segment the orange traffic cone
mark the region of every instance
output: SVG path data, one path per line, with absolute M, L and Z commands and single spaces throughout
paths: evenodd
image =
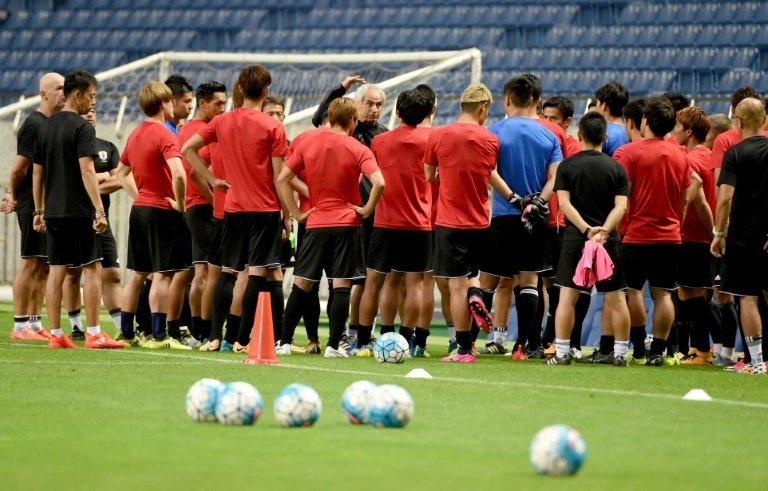
M 251 340 L 248 349 L 248 355 L 244 362 L 246 364 L 275 365 L 280 363 L 276 356 L 275 350 L 270 296 L 270 292 L 260 292 L 253 324 Z

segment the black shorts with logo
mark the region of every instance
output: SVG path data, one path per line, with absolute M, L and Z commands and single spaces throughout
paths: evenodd
M 621 244 L 621 255 L 627 287 L 636 290 L 641 290 L 647 280 L 650 287 L 667 290 L 672 290 L 676 288 L 677 268 L 680 248 L 679 244 Z
M 489 253 L 487 240 L 488 228 L 478 229 L 459 229 L 437 226 L 435 230 L 434 263 L 434 276 L 450 278 L 467 277 L 474 277 L 478 274 L 483 257 Z
M 193 263 L 202 263 L 207 262 L 213 245 L 212 241 L 214 224 L 213 213 L 213 207 L 209 204 L 202 204 L 193 206 L 187 209 L 184 215 L 186 225 L 189 231 L 191 238 L 191 251 Z
M 253 267 L 277 268 L 281 266 L 281 240 L 282 222 L 280 212 L 225 212 L 222 236 L 222 260 L 223 266 L 239 272 L 244 270 L 246 265 Z
M 48 250 L 48 264 L 52 266 L 65 266 L 73 268 L 84 266 L 102 260 L 101 242 L 98 238 L 93 228 L 93 218 L 78 217 L 76 218 L 46 218 L 46 231 Z
M 152 207 L 134 205 L 131 209 L 129 223 L 128 251 L 127 268 L 134 271 L 143 273 L 170 272 L 189 269 L 191 265 L 191 248 L 189 236 L 184 220 L 183 214 L 176 211 Z
M 562 287 L 575 289 L 586 292 L 590 292 L 592 288 L 587 288 L 576 285 L 573 280 L 578 264 L 582 257 L 585 241 L 575 240 L 564 240 L 561 244 L 560 258 L 558 262 L 557 273 L 555 280 L 555 285 Z M 604 293 L 624 290 L 626 286 L 624 273 L 624 269 L 622 264 L 620 246 L 618 240 L 614 240 L 605 242 L 604 247 L 614 265 L 613 275 L 609 279 L 601 281 L 595 284 L 596 291 Z
M 298 251 L 293 275 L 314 282 L 321 281 L 323 270 L 329 279 L 357 279 L 365 277 L 365 272 L 361 237 L 362 231 L 361 227 L 325 227 L 307 229 L 303 235 L 301 245 Z
M 481 271 L 494 276 L 510 278 L 517 275 L 521 272 L 530 272 L 541 273 L 552 268 L 547 224 L 543 223 L 535 225 L 531 233 L 526 231 L 520 215 L 506 215 L 492 218 L 488 233 L 487 252 L 482 255 Z
M 367 269 L 371 269 L 380 273 L 388 273 L 392 271 L 408 273 L 422 273 L 428 270 L 432 247 L 432 232 L 421 230 L 408 230 L 379 228 L 375 227 L 372 233 L 369 252 L 369 259 L 366 265 Z
M 723 258 L 721 271 L 722 279 L 720 291 L 737 296 L 760 296 L 762 292 L 768 291 L 768 254 L 760 244 L 751 245 L 733 244 L 726 243 L 726 252 Z

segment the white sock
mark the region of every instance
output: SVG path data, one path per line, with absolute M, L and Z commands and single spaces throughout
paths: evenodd
M 714 353 L 717 354 L 721 354 L 723 347 L 722 343 L 716 343 L 712 346 L 714 346 Z
M 29 316 L 15 316 L 14 323 L 14 331 L 20 331 L 24 329 L 25 327 L 29 325 Z M 16 320 L 17 318 L 20 319 L 26 319 L 24 320 Z
M 570 348 L 570 339 L 563 339 L 555 338 L 554 342 L 556 349 L 556 356 L 559 358 L 564 358 L 568 355 Z
M 51 335 L 59 338 L 64 336 L 63 330 L 60 328 L 58 329 L 51 329 Z
M 627 356 L 629 340 L 625 340 L 623 341 L 615 340 L 614 345 L 614 357 L 621 357 L 626 358 Z
M 493 342 L 505 348 L 507 341 L 508 330 L 507 326 L 498 326 L 493 328 Z
M 29 323 L 32 328 L 36 331 L 38 331 L 42 329 L 41 317 L 40 315 L 30 315 L 29 318 Z
M 118 332 L 120 332 L 121 328 L 121 313 L 119 310 L 115 313 L 111 315 L 112 320 Z
M 721 350 L 720 355 L 725 358 L 732 359 L 733 355 L 733 351 L 735 349 L 732 347 L 722 347 Z
M 752 365 L 758 365 L 763 363 L 762 344 L 762 336 L 754 336 L 752 337 L 745 337 L 747 344 L 752 361 Z
M 68 313 L 68 317 L 70 324 L 72 328 L 82 329 L 81 310 L 79 309 L 75 311 L 72 311 L 77 313 Z
M 90 335 L 98 335 L 101 331 L 100 325 L 98 325 L 94 327 L 87 327 L 87 333 Z
M 447 327 L 450 342 L 456 342 L 456 330 L 454 324 L 448 322 Z

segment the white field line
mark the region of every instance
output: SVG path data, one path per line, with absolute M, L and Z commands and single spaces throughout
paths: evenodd
M 586 387 L 550 384 L 505 381 L 469 378 L 433 376 L 433 381 L 453 383 L 462 383 L 531 389 L 557 390 L 571 392 L 601 394 L 615 396 L 635 397 L 682 401 L 682 395 Z M 232 360 L 212 357 L 208 358 L 204 357 L 164 351 L 155 351 L 131 349 L 127 350 L 110 350 L 110 352 L 142 356 L 159 357 L 167 359 L 184 359 L 225 364 L 242 364 L 242 359 Z M 276 368 L 285 368 L 328 373 L 333 373 L 374 377 L 406 378 L 404 374 L 389 374 L 360 370 L 351 370 L 297 365 L 282 362 L 278 365 L 272 365 Z M 753 402 L 714 398 L 711 402 L 731 406 L 768 410 L 768 403 Z M 0 346 L 19 346 L 48 349 L 44 344 L 17 344 L 0 342 Z M 102 364 L 113 364 L 112 360 L 103 360 Z M 81 362 L 68 360 L 65 363 L 77 364 Z M 195 365 L 192 363 L 182 363 L 186 365 Z

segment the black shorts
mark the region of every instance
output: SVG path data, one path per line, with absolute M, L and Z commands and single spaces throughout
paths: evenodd
M 373 230 L 374 214 L 369 217 L 362 220 L 361 237 L 363 260 L 364 265 L 366 268 L 370 257 L 369 252 Z M 353 280 L 353 284 L 358 285 L 365 285 L 365 277 Z
M 677 282 L 680 287 L 685 287 L 699 289 L 711 289 L 713 285 L 712 280 L 712 261 L 713 257 L 711 253 L 709 244 L 690 242 L 685 242 L 681 244 L 678 263 L 677 276 Z
M 426 272 L 434 272 L 434 267 L 435 245 L 435 233 L 434 228 L 430 233 L 430 247 L 427 265 L 426 266 Z
M 21 212 L 16 214 L 19 226 L 21 243 L 20 258 L 31 258 L 36 257 L 43 258 L 47 257 L 47 243 L 46 234 L 35 231 L 33 227 L 33 214 Z
M 213 220 L 213 207 L 209 204 L 202 204 L 188 208 L 184 214 L 185 222 L 191 237 L 191 245 L 192 263 L 203 263 L 208 261 L 208 257 L 213 246 L 212 240 L 214 223 Z
M 108 226 L 105 232 L 97 236 L 101 244 L 102 258 L 102 268 L 120 268 L 116 241 L 110 226 Z
M 646 280 L 650 287 L 667 290 L 674 290 L 676 286 L 677 267 L 680 245 L 674 244 L 622 244 L 621 249 L 621 255 L 627 287 L 636 290 L 642 290 Z
M 46 219 L 48 254 L 48 265 L 55 266 L 80 267 L 102 260 L 101 243 L 93 228 L 93 218 L 49 218 Z
M 213 220 L 211 238 L 211 247 L 208 256 L 208 264 L 221 268 L 222 266 L 222 242 L 223 220 L 214 217 Z
M 281 240 L 280 262 L 282 268 L 289 268 L 294 267 L 294 256 L 295 252 L 290 240 L 291 239 Z
M 385 274 L 393 271 L 407 273 L 422 273 L 428 270 L 429 261 L 432 245 L 432 231 L 375 228 L 372 234 L 369 253 L 369 260 L 366 265 L 367 268 Z
M 362 231 L 360 227 L 325 227 L 319 228 L 307 229 L 296 257 L 296 264 L 294 270 L 294 276 L 315 282 L 322 279 L 323 270 L 329 279 L 356 279 L 365 277 L 361 237 Z
M 540 273 L 551 269 L 551 263 L 547 225 L 542 223 L 535 226 L 531 234 L 526 231 L 520 215 L 507 215 L 493 218 L 489 227 L 486 252 L 482 256 L 480 271 L 494 276 L 510 278 L 524 272 Z
M 437 226 L 435 232 L 434 261 L 434 276 L 450 278 L 467 277 L 474 277 L 478 274 L 482 258 L 489 253 L 487 237 L 488 229 L 459 229 Z
M 281 235 L 282 223 L 280 212 L 238 212 L 232 213 L 226 212 L 224 219 L 222 237 L 222 260 L 223 266 L 238 272 L 245 270 L 245 266 L 253 267 L 280 268 Z
M 713 257 L 711 263 L 711 279 L 713 287 L 719 288 L 721 284 L 722 278 L 721 272 L 722 268 L 722 258 Z
M 565 227 L 548 227 L 547 232 L 547 238 L 550 251 L 551 265 L 550 269 L 542 273 L 542 276 L 549 279 L 553 279 L 557 277 L 558 268 L 561 251 L 561 246 L 565 230 Z
M 762 292 L 768 291 L 768 253 L 762 249 L 762 244 L 750 245 L 728 244 L 726 241 L 726 252 L 723 258 L 722 267 L 722 282 L 720 288 L 722 292 L 738 296 L 760 296 Z
M 561 243 L 561 248 L 558 267 L 558 272 L 554 282 L 556 286 L 575 289 L 586 292 L 590 292 L 592 288 L 586 288 L 576 285 L 573 280 L 579 262 L 582 256 L 585 241 L 575 240 L 568 240 Z M 604 245 L 606 251 L 614 264 L 614 268 L 612 277 L 606 280 L 596 283 L 595 286 L 598 292 L 604 293 L 624 290 L 626 286 L 619 242 L 615 240 L 613 241 L 607 241 Z
M 188 232 L 184 221 L 183 214 L 173 210 L 142 206 L 133 206 L 130 213 L 129 228 L 127 268 L 140 273 L 171 272 L 189 269 L 191 265 L 191 248 Z

